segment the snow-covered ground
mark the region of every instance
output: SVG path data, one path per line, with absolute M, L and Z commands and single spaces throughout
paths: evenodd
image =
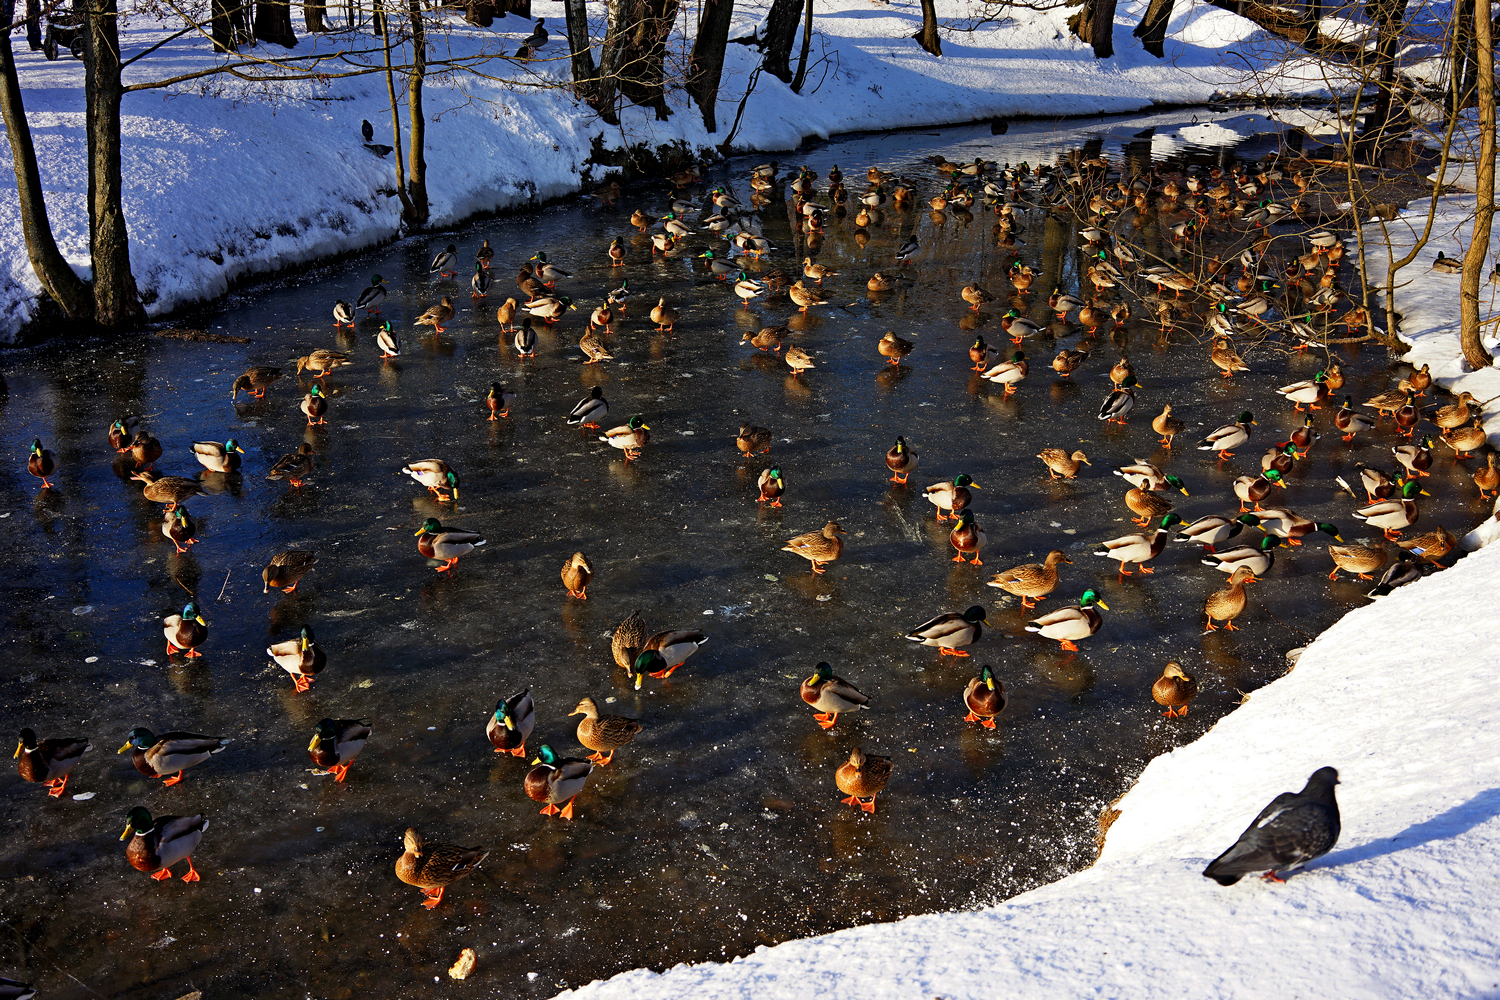
M 123 107 L 125 205 L 134 273 L 152 316 L 222 294 L 231 281 L 389 240 L 398 233 L 394 156 L 379 160 L 358 141 L 361 119 L 373 122 L 377 143 L 392 143 L 385 79 L 380 74 L 267 88 L 219 76 L 126 95 Z M 1160 103 L 1191 103 L 1246 86 L 1250 72 L 1281 54 L 1249 21 L 1199 2 L 1179 2 L 1162 61 L 1145 53 L 1129 34 L 1147 5 L 1141 0 L 1120 4 L 1113 59 L 1099 61 L 1066 30 L 1067 9 L 1015 13 L 970 32 L 945 33 L 940 60 L 921 50 L 911 36 L 921 22 L 916 1 L 837 0 L 819 7 L 808 82 L 801 97 L 768 74 L 761 74 L 732 147 L 738 151 L 791 149 L 810 136 L 1021 115 L 1054 116 L 1128 112 Z M 723 143 L 759 54 L 747 46 L 730 44 L 717 111 L 719 131 L 711 136 L 681 90 L 669 92 L 670 120 L 631 106 L 618 129 L 607 126 L 557 84 L 566 79 L 561 2 L 538 0 L 533 11 L 551 22 L 554 41 L 530 64 L 498 60 L 479 67 L 497 80 L 465 74 L 430 77 L 426 91 L 428 176 L 432 225 L 441 229 L 476 213 L 522 207 L 581 190 L 594 141 L 610 147 L 680 143 L 698 153 Z M 64 255 L 84 274 L 88 268 L 82 63 L 68 58 L 50 63 L 13 38 L 53 227 Z M 16 200 L 0 198 L 0 343 L 10 339 L 33 313 L 38 287 L 21 241 Z M 450 10 L 445 28 L 433 34 L 436 59 L 516 47 L 532 26 L 517 16 L 497 20 L 491 31 L 466 25 Z M 127 84 L 203 70 L 215 61 L 204 40 L 185 36 L 127 68 Z M 126 19 L 121 47 L 126 59 L 163 38 L 161 25 L 137 15 Z M 1294 60 L 1277 86 L 1296 92 L 1320 92 L 1326 81 Z M 747 36 L 764 20 L 768 0 L 738 5 L 731 37 Z M 302 34 L 296 54 L 371 41 Z M 946 22 L 973 13 L 971 0 L 938 0 L 938 12 Z M 668 70 L 680 70 L 687 54 L 680 34 L 669 44 Z M 0 171 L 11 177 L 10 148 L 0 143 Z M 697 4 L 684 3 L 679 28 L 696 18 Z
M 1195 743 L 1154 759 L 1125 798 L 1094 867 L 986 910 L 911 918 L 763 948 L 733 963 L 676 967 L 658 975 L 642 969 L 560 995 L 585 1000 L 840 998 L 886 1000 L 1039 997 L 1219 998 L 1244 997 L 1434 998 L 1495 996 L 1500 989 L 1500 893 L 1493 862 L 1500 848 L 1500 686 L 1494 683 L 1491 649 L 1500 639 L 1500 619 L 1488 612 L 1489 596 L 1500 583 L 1500 545 L 1345 616 L 1305 651 L 1292 673 L 1264 688 Z M 1333 851 L 1281 886 L 1250 878 L 1226 889 L 1199 874 L 1278 792 L 1299 790 L 1315 768 L 1336 766 L 1343 833 Z

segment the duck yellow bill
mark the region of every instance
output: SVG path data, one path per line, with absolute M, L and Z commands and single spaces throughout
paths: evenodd
M 459 491 L 457 487 L 453 487 L 451 490 L 453 500 L 456 501 L 459 499 Z
M 308 747 L 308 751 L 313 751 L 319 748 L 321 741 L 320 735 L 315 734 Z
M 206 621 L 201 614 L 196 616 L 194 620 L 195 620 L 201 625 L 206 626 L 207 625 Z
M 426 529 L 423 527 L 414 532 L 414 536 L 419 536 L 425 533 Z
M 129 837 L 134 831 L 133 823 L 127 822 L 124 832 L 121 835 L 119 839 L 123 841 Z
M 24 741 L 19 742 L 16 750 L 13 755 L 13 759 L 18 758 L 21 754 L 24 748 Z
M 132 748 L 132 744 L 128 741 L 117 750 L 117 754 L 122 753 Z
M 1107 604 L 1102 600 L 1096 599 L 1095 603 L 1100 607 L 1108 610 L 1109 608 Z

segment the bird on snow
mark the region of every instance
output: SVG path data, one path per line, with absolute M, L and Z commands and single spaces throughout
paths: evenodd
M 1333 787 L 1339 783 L 1337 771 L 1332 767 L 1322 767 L 1313 773 L 1300 793 L 1282 792 L 1268 804 L 1232 846 L 1204 869 L 1203 874 L 1226 886 L 1234 884 L 1246 875 L 1261 873 L 1269 881 L 1285 881 L 1276 873 L 1294 870 L 1327 853 L 1337 841 L 1341 826 Z

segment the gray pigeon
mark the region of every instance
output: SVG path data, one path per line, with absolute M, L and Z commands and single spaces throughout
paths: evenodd
M 1226 886 L 1234 884 L 1246 875 L 1261 873 L 1271 881 L 1284 881 L 1275 873 L 1293 870 L 1327 853 L 1338 840 L 1341 825 L 1333 787 L 1339 783 L 1336 768 L 1324 767 L 1314 772 L 1300 793 L 1279 793 L 1231 847 L 1207 866 L 1202 874 Z

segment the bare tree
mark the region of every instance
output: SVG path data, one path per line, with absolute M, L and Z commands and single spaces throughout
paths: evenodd
M 110 327 L 132 320 L 143 313 L 130 263 L 129 242 L 122 202 L 121 149 L 121 101 L 123 94 L 116 0 L 89 0 L 86 19 L 86 75 L 85 80 L 90 244 L 93 269 L 94 320 Z
M 914 36 L 923 49 L 935 56 L 942 56 L 941 43 L 938 31 L 938 23 L 934 0 L 921 0 L 922 26 Z
M 691 55 L 686 90 L 699 106 L 707 131 L 712 134 L 717 130 L 715 111 L 733 13 L 733 0 L 705 0 Z
M 764 49 L 763 68 L 789 85 L 794 76 L 790 66 L 791 51 L 796 35 L 799 18 L 803 4 L 801 0 L 773 0 L 766 22 L 762 38 Z
M 1473 27 L 1476 61 L 1483 68 L 1477 75 L 1480 145 L 1477 163 L 1476 209 L 1472 239 L 1465 255 L 1461 284 L 1460 317 L 1461 346 L 1466 361 L 1475 370 L 1493 365 L 1493 358 L 1482 345 L 1478 298 L 1481 279 L 1488 252 L 1495 208 L 1496 104 L 1494 81 L 1494 55 L 1490 0 L 1475 0 Z

